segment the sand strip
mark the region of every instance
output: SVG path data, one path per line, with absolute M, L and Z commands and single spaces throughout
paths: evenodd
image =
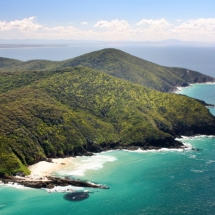
M 71 170 L 72 169 L 72 165 L 71 160 L 76 158 L 72 157 L 67 157 L 69 158 L 64 158 L 52 159 L 52 162 L 42 161 L 32 165 L 28 167 L 30 169 L 31 173 L 27 178 L 35 180 L 36 179 L 44 178 L 44 177 L 52 175 L 50 174 L 52 173 L 61 170 L 69 165 L 71 166 Z

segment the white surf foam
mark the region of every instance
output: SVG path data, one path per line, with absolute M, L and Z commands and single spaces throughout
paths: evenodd
M 176 140 L 178 140 L 182 142 L 184 141 L 182 140 L 192 140 L 206 138 L 215 138 L 215 135 L 196 135 L 194 136 L 181 136 L 181 138 L 176 138 Z
M 189 87 L 194 87 L 196 85 L 215 85 L 215 82 L 205 82 L 203 83 L 193 83 L 188 85 L 190 86 L 182 87 L 176 87 L 176 89 L 174 93 L 179 94 L 184 90 L 182 89 L 191 88 Z
M 205 163 L 208 164 L 215 163 L 215 160 L 209 160 L 209 161 Z
M 189 158 L 194 159 L 196 159 L 196 155 L 189 155 Z
M 186 87 L 177 87 L 174 93 L 179 94 L 183 91 L 183 89 L 189 88 L 193 86 L 191 85 L 190 85 Z
M 125 151 L 129 152 L 142 153 L 157 152 L 182 152 L 192 150 L 193 147 L 192 146 L 190 143 L 183 142 L 184 146 L 183 148 L 163 148 L 156 150 L 157 149 L 143 150 L 139 148 L 136 150 L 122 150 Z M 178 138 L 176 139 L 181 141 L 182 139 L 181 137 L 180 139 Z
M 80 176 L 84 176 L 85 172 L 89 170 L 97 170 L 103 168 L 103 165 L 108 162 L 112 162 L 118 159 L 112 156 L 106 155 L 99 153 L 101 154 L 96 154 L 93 156 L 87 157 L 83 157 L 77 160 L 70 162 L 74 165 L 74 169 L 71 171 L 67 171 L 67 175 Z M 63 173 L 62 171 L 61 174 Z
M 138 153 L 147 153 L 154 152 L 152 153 L 165 152 L 183 152 L 189 150 L 191 150 L 190 146 L 189 148 L 184 148 L 176 149 L 170 148 L 172 149 L 168 148 L 162 148 L 157 150 L 155 149 L 147 150 L 143 150 L 139 148 L 140 149 L 134 150 L 125 150 L 123 151 Z
M 215 82 L 206 82 L 202 83 L 193 83 L 189 85 L 215 85 Z
M 64 193 L 71 192 L 81 191 L 79 190 L 83 191 L 85 189 L 82 187 L 77 187 L 69 185 L 70 186 L 63 186 L 65 187 L 59 186 L 55 186 L 54 188 L 50 189 L 46 189 L 44 187 L 44 191 L 45 190 L 49 193 L 58 192 Z
M 205 171 L 202 170 L 190 170 L 195 173 L 201 173 Z
M 8 182 L 10 183 L 5 184 L 1 182 L 0 185 L 8 187 L 11 187 L 19 189 L 33 189 L 29 187 L 25 187 L 24 185 L 22 185 L 12 182 Z

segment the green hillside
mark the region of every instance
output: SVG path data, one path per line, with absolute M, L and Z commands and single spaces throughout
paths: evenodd
M 49 70 L 59 66 L 59 62 L 58 61 L 42 60 L 30 60 L 25 62 L 12 59 L 6 58 L 1 58 L 0 56 L 0 72 L 9 72 L 26 71 L 30 71 L 47 70 L 47 69 Z
M 139 146 L 145 149 L 152 147 L 179 147 L 180 143 L 174 140 L 177 135 L 204 134 L 215 134 L 215 119 L 204 106 L 195 100 L 184 96 L 173 94 L 159 92 L 109 75 L 103 72 L 84 67 L 76 67 L 56 70 L 19 72 L 11 73 L 1 73 L 0 77 L 4 79 L 0 86 L 0 174 L 13 174 L 19 172 L 29 173 L 26 166 L 47 158 L 48 157 L 61 157 L 69 155 L 81 155 L 99 151 L 106 149 L 134 146 Z
M 104 50 L 97 51 L 90 53 L 71 59 L 64 61 L 59 62 L 55 61 L 35 60 L 19 63 L 18 65 L 14 64 L 6 66 L 0 69 L 1 72 L 34 71 L 47 71 L 66 68 L 70 67 L 86 67 L 98 70 L 119 78 L 153 89 L 165 92 L 173 91 L 177 86 L 186 86 L 190 83 L 207 82 L 211 82 L 215 80 L 214 78 L 204 75 L 200 73 L 185 69 L 180 68 L 166 67 L 158 65 L 136 57 L 116 49 L 102 49 Z
M 98 51 L 83 55 L 79 57 L 62 62 L 61 68 L 71 66 L 83 66 L 103 71 L 107 73 L 116 77 L 124 79 L 140 85 L 161 91 L 166 92 L 171 91 L 177 86 L 186 86 L 190 83 L 194 83 L 210 81 L 214 81 L 215 79 L 197 72 L 192 71 L 188 71 L 187 69 L 168 67 L 161 66 L 139 58 L 133 56 L 129 54 L 116 49 L 103 49 L 105 50 Z
M 8 70 L 12 68 L 14 68 L 23 62 L 18 60 L 8 58 L 4 58 L 0 57 L 0 69 L 4 68 L 8 68 L 6 69 Z

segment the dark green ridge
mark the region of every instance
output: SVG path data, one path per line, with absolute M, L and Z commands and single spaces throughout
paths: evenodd
M 25 62 L 12 59 L 6 58 L 1 58 L 0 56 L 0 72 L 9 72 L 26 71 L 30 71 L 37 70 L 35 71 L 41 70 L 52 69 L 58 66 L 59 65 L 59 61 L 43 60 L 30 60 Z
M 20 84 L 13 88 L 11 84 L 8 90 L 0 94 L 0 175 L 7 174 L 13 174 L 20 172 L 29 173 L 26 166 L 47 158 L 48 157 L 59 157 L 89 154 L 88 152 L 96 152 L 107 149 L 116 148 L 128 148 L 131 146 L 137 146 L 146 149 L 152 147 L 156 148 L 163 147 L 181 147 L 180 143 L 174 140 L 177 135 L 208 134 L 215 134 L 215 119 L 204 106 L 195 100 L 185 96 L 174 94 L 159 92 L 109 75 L 103 72 L 88 68 L 82 67 L 55 70 L 45 73 L 41 71 L 35 72 L 27 72 L 34 78 L 29 78 L 29 82 L 22 85 L 26 80 L 27 73 L 19 73 L 23 75 L 19 80 Z M 14 73 L 10 79 L 14 81 L 12 77 L 18 73 Z M 9 77 L 6 82 L 10 81 Z
M 21 64 L 23 62 L 18 60 L 13 59 L 0 57 L 0 69 L 3 68 L 11 69 Z
M 166 67 L 158 65 L 131 55 L 119 50 L 115 49 L 104 49 L 102 50 L 93 52 L 71 59 L 64 61 L 59 62 L 53 61 L 45 61 L 37 60 L 24 62 L 18 66 L 10 67 L 5 67 L 2 69 L 0 71 L 21 71 L 42 70 L 44 71 L 57 70 L 70 67 L 76 67 L 80 66 L 92 68 L 97 70 L 102 71 L 113 76 L 147 87 L 161 91 L 165 92 L 169 92 L 174 90 L 178 86 L 187 86 L 191 83 L 213 82 L 215 79 L 206 75 L 196 72 L 182 68 Z
M 103 71 L 107 73 L 116 77 L 121 78 L 140 85 L 161 91 L 166 92 L 174 90 L 176 86 L 188 86 L 189 83 L 207 82 L 211 82 L 215 81 L 215 79 L 211 77 L 204 75 L 200 73 L 185 69 L 180 68 L 168 67 L 161 66 L 139 58 L 133 56 L 129 54 L 116 49 L 103 49 L 105 50 L 98 51 L 83 55 L 79 57 L 62 62 L 61 67 L 76 66 L 83 66 Z

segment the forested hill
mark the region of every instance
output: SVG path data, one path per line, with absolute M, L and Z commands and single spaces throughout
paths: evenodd
M 47 158 L 48 157 L 61 157 L 65 156 L 89 154 L 89 152 L 98 152 L 102 150 L 116 148 L 127 148 L 135 146 L 145 149 L 160 147 L 180 147 L 182 144 L 174 140 L 177 135 L 206 134 L 215 134 L 215 119 L 204 106 L 195 100 L 181 95 L 159 92 L 109 75 L 103 72 L 84 67 L 70 68 L 46 71 L 32 71 L 9 73 L 0 73 L 0 110 L 0 175 L 9 174 L 13 174 L 20 172 L 28 173 L 26 166 Z
M 164 92 L 168 92 L 174 90 L 178 86 L 186 86 L 190 83 L 213 82 L 215 79 L 213 78 L 197 72 L 181 68 L 177 68 L 161 66 L 142 59 L 138 58 L 126 53 L 116 49 L 105 49 L 93 52 L 71 59 L 59 62 L 57 61 L 33 60 L 25 62 L 17 62 L 16 60 L 6 59 L 0 59 L 0 63 L 4 61 L 4 66 L 0 66 L 0 72 L 2 71 L 7 72 L 12 71 L 16 71 L 49 70 L 47 71 L 71 67 L 78 67 L 82 66 L 98 70 L 119 78 L 124 79 L 137 84 Z
M 161 91 L 165 92 L 172 91 L 177 86 L 186 86 L 190 83 L 207 82 L 211 82 L 215 81 L 215 79 L 197 72 L 181 68 L 167 67 L 161 66 L 139 58 L 133 56 L 129 54 L 116 49 L 103 49 L 105 50 L 98 51 L 83 55 L 79 57 L 62 62 L 61 67 L 76 66 L 84 66 L 104 71 L 105 72 L 116 77 L 124 79 L 137 84 Z

